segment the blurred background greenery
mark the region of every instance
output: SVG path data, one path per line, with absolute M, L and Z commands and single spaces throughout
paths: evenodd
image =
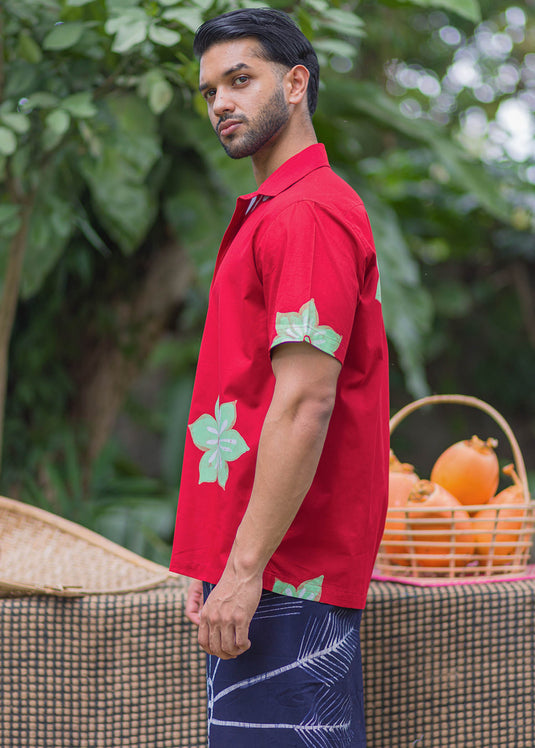
M 192 55 L 193 32 L 204 19 L 237 7 L 267 5 L 291 12 L 319 52 L 323 82 L 315 125 L 334 168 L 356 188 L 368 208 L 379 254 L 385 319 L 390 346 L 392 411 L 429 392 L 478 396 L 498 410 L 512 426 L 532 477 L 535 470 L 535 136 L 535 3 L 531 0 L 373 0 L 273 2 L 190 0 L 3 0 L 0 12 L 0 432 L 2 439 L 1 492 L 71 518 L 156 561 L 168 562 L 191 390 L 214 259 L 237 195 L 255 189 L 249 162 L 230 162 L 211 131 L 197 87 L 198 66 Z M 414 413 L 394 436 L 396 452 L 425 476 L 438 453 L 453 441 L 477 434 L 501 438 L 498 454 L 504 464 L 512 457 L 505 438 L 487 416 L 464 406 L 440 406 Z

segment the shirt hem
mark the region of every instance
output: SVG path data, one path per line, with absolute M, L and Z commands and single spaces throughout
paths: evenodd
M 358 593 L 348 594 L 347 590 L 342 590 L 334 585 L 325 585 L 322 590 L 321 599 L 317 602 L 340 607 L 364 610 L 369 586 L 369 582 L 365 588 L 366 592 L 362 592 L 362 587 Z M 196 567 L 191 565 L 172 562 L 169 567 L 171 572 L 212 584 L 217 584 L 221 574 L 221 571 L 209 570 L 205 567 Z M 263 574 L 263 588 L 269 591 L 273 591 L 273 587 L 277 579 L 275 575 L 269 572 Z M 285 594 L 286 597 L 296 597 L 296 596 Z M 341 571 L 340 576 L 344 576 Z M 292 584 L 292 579 L 288 581 Z

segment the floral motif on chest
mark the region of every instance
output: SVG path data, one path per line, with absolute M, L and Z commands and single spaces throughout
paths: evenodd
M 228 463 L 236 460 L 250 449 L 238 431 L 233 428 L 237 418 L 236 401 L 221 404 L 218 397 L 215 406 L 214 416 L 203 414 L 196 421 L 188 425 L 194 445 L 204 452 L 199 464 L 199 484 L 207 482 L 212 483 L 217 481 L 224 490 L 229 476 L 229 468 Z

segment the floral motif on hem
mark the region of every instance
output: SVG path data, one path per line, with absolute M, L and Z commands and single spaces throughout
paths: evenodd
M 237 459 L 250 449 L 242 437 L 233 427 L 236 421 L 236 401 L 220 404 L 218 396 L 215 406 L 215 418 L 208 414 L 204 414 L 188 427 L 195 446 L 204 451 L 199 464 L 199 484 L 207 482 L 212 483 L 217 481 L 221 487 L 225 488 L 229 474 L 229 468 L 228 463 Z
M 330 327 L 326 325 L 319 325 L 319 318 L 314 299 L 312 299 L 301 306 L 298 312 L 277 313 L 275 323 L 277 335 L 272 343 L 272 347 L 282 343 L 293 342 L 307 342 L 326 353 L 333 355 L 341 344 L 342 336 L 338 334 Z
M 313 579 L 307 580 L 302 583 L 297 587 L 283 581 L 276 579 L 272 589 L 273 592 L 279 594 L 311 601 L 319 602 L 321 597 L 324 574 Z

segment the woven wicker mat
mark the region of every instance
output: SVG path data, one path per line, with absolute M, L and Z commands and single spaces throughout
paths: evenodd
M 449 587 L 423 588 L 380 582 L 372 582 L 362 625 L 362 643 L 365 683 L 365 700 L 369 748 L 534 748 L 535 741 L 535 580 Z
M 206 748 L 204 659 L 197 645 L 195 628 L 184 617 L 184 580 L 170 582 L 147 591 L 117 595 L 101 595 L 78 598 L 63 598 L 46 595 L 4 598 L 0 601 L 0 748 Z

